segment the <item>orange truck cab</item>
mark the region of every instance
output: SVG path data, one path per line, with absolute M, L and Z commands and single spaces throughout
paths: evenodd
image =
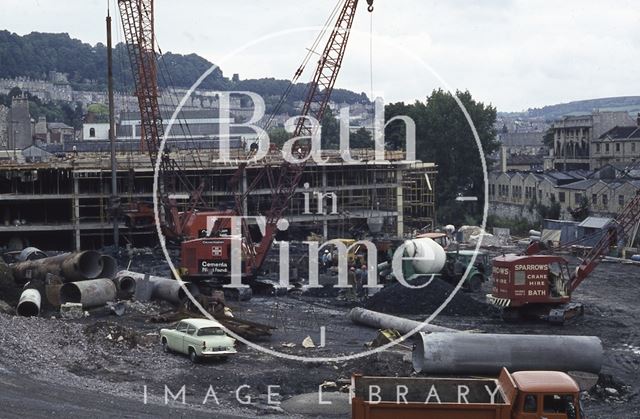
M 579 395 L 580 390 L 576 382 L 566 374 L 561 372 L 539 371 L 524 371 L 511 374 L 518 391 L 515 404 L 517 414 L 512 418 L 531 419 L 579 419 L 584 417 L 580 404 Z
M 420 418 L 441 419 L 585 419 L 579 401 L 580 389 L 575 381 L 565 373 L 552 371 L 524 371 L 511 374 L 503 368 L 498 378 L 397 377 L 376 377 L 353 375 L 352 380 L 352 419 L 416 419 Z

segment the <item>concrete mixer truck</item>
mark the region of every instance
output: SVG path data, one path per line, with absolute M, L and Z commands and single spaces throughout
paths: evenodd
M 463 285 L 464 289 L 473 292 L 481 292 L 483 282 L 487 281 L 491 271 L 491 264 L 487 254 L 470 250 L 449 249 L 445 251 L 443 247 L 438 241 L 437 235 L 442 233 L 427 233 L 434 236 L 422 235 L 417 238 L 405 241 L 398 245 L 404 247 L 403 254 L 400 262 L 397 258 L 395 268 L 393 261 L 385 262 L 378 265 L 378 269 L 383 283 L 396 280 L 394 273 L 401 269 L 405 280 L 410 280 L 422 276 L 436 274 L 440 279 L 455 285 L 461 280 L 469 265 L 473 263 Z

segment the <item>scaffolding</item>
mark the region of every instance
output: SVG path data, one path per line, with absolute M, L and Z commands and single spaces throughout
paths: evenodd
M 346 163 L 337 151 L 323 152 L 324 163 L 308 162 L 285 217 L 291 222 L 293 234 L 348 238 L 368 233 L 371 219 L 378 219 L 381 223 L 379 234 L 403 238 L 417 230 L 432 230 L 436 223 L 435 192 L 437 168 L 433 163 L 411 162 L 404 161 L 402 152 L 387 152 L 386 161 L 376 161 L 374 151 L 358 150 L 351 153 L 357 163 Z M 0 163 L 0 201 L 4 210 L 0 227 L 0 246 L 10 240 L 48 248 L 54 242 L 58 248 L 76 249 L 98 247 L 110 244 L 112 227 L 109 210 L 111 190 L 110 158 L 107 153 L 82 153 L 76 158 L 33 163 Z M 194 185 L 204 178 L 206 186 L 202 197 L 211 208 L 232 209 L 234 204 L 229 185 L 236 168 L 233 164 L 217 162 L 217 154 L 213 151 L 207 153 L 204 166 L 193 163 L 188 151 L 172 151 L 172 157 L 182 165 L 185 174 Z M 153 170 L 147 155 L 118 152 L 118 185 L 122 205 L 153 201 Z M 271 191 L 266 181 L 247 197 L 247 214 L 260 215 L 270 207 Z M 134 243 L 142 237 L 149 236 L 149 244 L 156 238 L 155 228 L 141 231 L 121 223 L 124 238 Z M 267 163 L 277 166 L 282 160 L 280 154 L 270 153 L 263 162 L 249 164 L 246 169 L 250 178 Z M 246 157 L 243 151 L 236 151 L 236 158 Z

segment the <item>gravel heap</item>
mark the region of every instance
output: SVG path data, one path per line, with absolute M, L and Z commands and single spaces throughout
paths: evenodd
M 454 290 L 454 286 L 436 278 L 430 284 L 423 288 L 417 289 L 408 288 L 399 283 L 388 286 L 376 293 L 366 302 L 365 307 L 372 310 L 387 313 L 410 314 L 429 314 L 436 310 Z M 492 313 L 494 309 L 490 306 L 476 300 L 460 289 L 443 311 L 443 315 L 476 316 Z M 412 285 L 422 285 L 430 278 L 420 278 L 412 282 Z

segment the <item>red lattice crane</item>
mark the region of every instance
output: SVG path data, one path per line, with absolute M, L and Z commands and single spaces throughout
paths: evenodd
M 305 151 L 298 158 L 303 159 L 310 151 L 309 143 L 317 126 L 312 125 L 307 117 L 311 117 L 321 123 L 341 67 L 359 2 L 358 0 L 345 0 L 342 4 L 323 51 L 320 55 L 312 81 L 308 84 L 304 104 L 291 137 L 306 137 L 298 141 L 298 148 Z M 270 249 L 276 234 L 278 222 L 286 211 L 300 181 L 306 164 L 306 160 L 299 163 L 284 162 L 277 168 L 266 166 L 253 178 L 244 191 L 235 193 L 236 215 L 243 215 L 243 209 L 249 195 L 256 190 L 262 179 L 267 178 L 271 191 L 271 205 L 265 214 L 266 224 L 261 238 L 258 243 L 253 243 L 247 223 L 242 221 L 243 276 L 253 278 L 261 268 Z M 223 243 L 223 236 L 214 241 L 204 238 L 187 241 L 182 243 L 183 265 L 190 278 L 199 274 L 205 276 L 210 272 L 202 272 L 202 264 L 208 257 L 215 270 L 224 261 L 229 259 L 230 245 L 227 241 Z M 246 166 L 241 164 L 233 178 L 238 183 L 245 173 Z M 223 227 L 221 223 L 212 229 L 212 234 L 216 235 Z M 373 11 L 373 0 L 367 0 L 369 13 Z M 214 252 L 220 256 L 215 261 L 210 255 Z M 296 77 L 302 73 L 302 66 L 296 73 Z M 202 245 L 211 242 L 210 246 Z
M 163 126 L 158 99 L 157 72 L 157 59 L 155 51 L 153 0 L 118 0 L 141 116 L 141 149 L 147 151 L 155 164 L 163 131 Z M 230 277 L 231 237 L 220 232 L 229 228 L 229 222 L 217 221 L 211 230 L 207 221 L 211 216 L 222 218 L 231 214 L 208 211 L 195 211 L 204 186 L 195 189 L 184 176 L 177 176 L 188 190 L 193 192 L 189 210 L 178 213 L 175 204 L 164 198 L 164 205 L 169 207 L 169 235 L 183 240 L 181 244 L 181 269 L 183 276 L 195 279 Z M 266 166 L 242 193 L 235 193 L 236 211 L 231 215 L 243 215 L 244 201 L 255 190 L 261 178 L 267 177 L 272 193 L 271 207 L 266 213 L 266 227 L 259 243 L 252 243 L 247 225 L 243 222 L 242 253 L 243 266 L 242 271 L 243 277 L 254 277 L 262 265 L 274 239 L 278 220 L 282 218 L 300 181 L 306 162 L 296 163 L 284 162 L 277 170 Z M 315 129 L 305 117 L 311 117 L 318 121 L 322 120 L 342 64 L 359 0 L 344 0 L 323 51 L 320 56 L 312 81 L 308 84 L 305 101 L 292 136 L 312 138 Z M 174 176 L 179 173 L 179 168 L 171 159 L 163 157 L 161 167 L 166 182 L 166 174 Z M 308 140 L 299 140 L 299 148 L 309 153 Z M 242 164 L 233 178 L 240 179 L 245 168 Z M 369 13 L 373 11 L 373 0 L 367 0 Z M 210 234 L 201 238 L 203 229 Z M 295 75 L 302 73 L 301 67 Z

